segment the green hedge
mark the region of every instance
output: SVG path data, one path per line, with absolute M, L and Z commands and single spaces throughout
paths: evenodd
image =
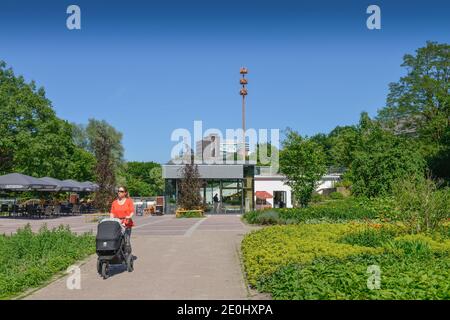
M 260 211 L 254 211 L 248 212 L 243 215 L 243 219 L 250 224 L 288 224 L 304 222 L 314 223 L 322 221 L 325 222 L 343 222 L 353 220 L 373 219 L 380 218 L 385 209 L 381 210 L 379 205 L 370 200 L 366 200 L 350 198 L 339 200 L 333 200 L 303 208 L 294 208 L 268 209 Z
M 409 235 L 403 226 L 396 224 L 359 223 L 354 222 L 343 224 L 307 224 L 283 226 L 271 226 L 248 234 L 242 241 L 243 262 L 248 282 L 260 291 L 270 293 L 274 299 L 450 299 L 450 239 L 448 235 L 449 225 L 444 226 L 442 232 L 431 235 Z M 367 285 L 367 267 L 373 264 L 380 266 L 381 272 L 381 288 L 377 290 L 368 290 Z
M 68 226 L 67 227 L 61 226 L 52 230 L 48 230 L 46 226 L 42 227 L 38 233 L 33 233 L 29 224 L 18 232 L 10 236 L 0 235 L 0 299 L 8 298 L 21 293 L 26 290 L 40 285 L 47 281 L 55 274 L 66 269 L 75 262 L 95 252 L 95 238 L 90 232 L 79 236 L 71 232 Z
M 333 192 L 329 194 L 329 198 L 332 199 L 338 200 L 339 199 L 344 199 L 344 195 L 341 193 L 337 192 Z

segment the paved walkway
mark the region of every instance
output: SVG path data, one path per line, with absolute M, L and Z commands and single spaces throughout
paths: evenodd
M 81 267 L 81 290 L 68 290 L 66 284 L 67 276 L 60 279 L 26 297 L 26 299 L 247 299 L 251 298 L 243 280 L 238 251 L 243 235 L 250 229 L 240 221 L 240 216 L 232 215 L 217 215 L 204 218 L 177 219 L 173 216 L 151 217 L 138 217 L 132 236 L 133 253 L 136 257 L 134 272 L 129 273 L 121 266 L 114 267 L 111 278 L 104 280 L 96 272 L 96 255 L 91 256 Z M 87 224 L 79 217 L 71 217 L 69 222 L 75 231 L 82 232 L 90 229 L 95 230 L 95 224 Z M 5 226 L 5 222 L 0 220 L 0 234 Z M 35 221 L 32 227 L 37 229 L 39 222 Z M 52 221 L 56 226 L 63 221 Z

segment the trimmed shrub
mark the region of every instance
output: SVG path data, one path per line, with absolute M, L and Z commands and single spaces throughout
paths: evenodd
M 330 199 L 338 200 L 339 199 L 343 199 L 344 197 L 344 195 L 338 192 L 333 192 L 329 194 Z
M 430 179 L 424 179 L 417 181 L 411 180 L 399 181 L 394 189 L 395 201 L 398 210 L 395 218 L 404 222 L 412 233 L 418 233 L 423 231 L 427 232 L 437 230 L 446 220 L 450 218 L 450 188 L 438 190 L 438 185 Z
M 266 210 L 268 211 L 264 211 L 256 217 L 256 220 L 258 224 L 265 225 L 269 225 L 278 224 L 279 222 L 279 213 L 276 211 L 270 210 Z
M 324 201 L 328 198 L 325 196 L 317 193 L 313 193 L 311 197 L 311 203 L 319 203 Z
M 394 239 L 398 235 L 402 234 L 402 229 L 389 225 L 374 224 L 368 226 L 360 231 L 348 233 L 338 241 L 345 243 L 368 247 L 379 247 L 388 242 Z
M 394 197 L 390 196 L 384 197 L 370 198 L 360 197 L 355 201 L 358 201 L 360 206 L 365 208 L 366 210 L 371 211 L 377 214 L 378 218 L 384 221 L 398 220 L 398 216 L 399 212 L 395 205 L 395 201 Z

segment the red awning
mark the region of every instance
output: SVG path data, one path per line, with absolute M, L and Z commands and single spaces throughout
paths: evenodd
M 256 191 L 255 194 L 258 199 L 264 199 L 262 200 L 272 198 L 274 197 L 269 193 L 265 191 Z

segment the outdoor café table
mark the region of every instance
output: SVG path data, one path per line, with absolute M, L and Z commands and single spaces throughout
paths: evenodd
M 13 216 L 19 216 L 21 215 L 23 211 L 22 207 L 16 204 L 13 204 L 10 210 L 10 215 Z
M 0 207 L 0 212 L 3 213 L 8 213 L 8 214 L 10 213 L 9 208 L 10 207 L 6 204 L 2 204 Z
M 19 209 L 17 205 L 12 205 L 8 210 L 9 217 L 18 216 L 19 214 Z
M 27 213 L 26 207 L 24 206 L 19 206 L 18 209 L 18 213 L 23 216 L 24 215 L 28 214 Z

